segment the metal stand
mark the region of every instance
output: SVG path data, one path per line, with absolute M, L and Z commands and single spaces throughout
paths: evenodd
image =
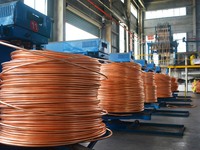
M 103 116 L 103 119 L 109 129 L 114 130 L 129 132 L 143 133 L 148 134 L 170 135 L 177 136 L 183 136 L 184 131 L 185 129 L 184 125 L 170 124 L 149 123 L 140 123 L 137 119 L 149 120 L 151 119 L 152 111 L 146 111 L 146 110 L 140 113 L 125 114 L 121 114 L 107 115 Z M 130 122 L 134 119 L 136 121 L 132 122 Z
M 160 107 L 162 107 L 163 103 L 145 103 L 145 111 L 151 113 L 151 115 L 156 116 L 162 116 L 177 117 L 189 117 L 189 111 L 184 111 L 168 110 L 161 110 Z M 166 108 L 168 103 L 164 103 L 166 105 L 164 105 Z
M 118 120 L 113 120 L 111 121 L 106 121 L 107 126 L 108 126 L 113 130 L 122 131 L 138 133 L 153 134 L 160 135 L 177 136 L 183 136 L 185 129 L 184 125 L 169 124 L 165 124 L 149 123 L 140 123 L 138 120 L 134 122 L 129 122 Z
M 145 111 L 150 112 L 151 112 L 153 116 L 162 116 L 177 117 L 189 117 L 189 111 L 183 111 L 169 110 L 164 110 L 150 109 L 145 109 Z
M 160 98 L 156 99 L 158 100 L 158 103 L 165 102 L 192 102 L 192 100 L 190 99 L 179 99 L 172 97 L 168 98 Z

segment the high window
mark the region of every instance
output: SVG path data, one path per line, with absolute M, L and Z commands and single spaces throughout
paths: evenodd
M 134 5 L 132 3 L 131 6 L 131 12 L 137 19 L 138 17 L 138 11 Z
M 24 0 L 24 3 L 29 6 L 46 15 L 47 13 L 47 0 Z
M 170 17 L 181 16 L 185 16 L 186 14 L 186 7 L 182 7 L 180 8 L 166 9 L 160 10 L 150 11 L 146 11 L 146 19 L 150 19 L 161 18 Z
M 185 37 L 187 40 L 186 33 L 176 33 L 174 34 L 173 35 L 173 39 L 177 41 L 178 45 L 177 51 L 180 52 L 186 52 L 186 43 L 181 40 Z

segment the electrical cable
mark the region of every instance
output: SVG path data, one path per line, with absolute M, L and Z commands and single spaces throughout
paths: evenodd
M 1 74 L 2 83 L 0 92 L 1 114 L 1 119 L 0 123 L 1 127 L 0 138 L 0 143 L 18 146 L 37 147 L 56 146 L 73 144 L 86 141 L 91 141 L 100 137 L 106 133 L 106 127 L 102 120 L 103 111 L 99 106 L 99 101 L 97 98 L 97 92 L 99 87 L 102 74 L 100 74 L 100 64 L 97 59 L 94 59 L 84 55 L 61 53 L 48 51 L 30 50 L 23 49 L 12 52 L 12 60 L 8 62 L 2 63 L 3 71 Z
M 153 103 L 157 102 L 157 98 L 156 91 L 157 90 L 155 82 L 155 73 L 151 72 L 143 72 L 142 75 L 144 86 L 145 103 Z
M 171 91 L 174 92 L 178 91 L 178 83 L 177 78 L 173 77 L 171 77 Z
M 101 67 L 101 73 L 105 74 L 105 75 L 109 78 L 101 81 L 101 85 L 99 89 L 98 97 L 100 101 L 100 106 L 109 113 L 128 113 L 139 112 L 143 111 L 144 107 L 144 91 L 142 79 L 141 74 L 141 66 L 135 63 L 130 62 L 128 63 L 112 63 L 102 64 Z
M 157 97 L 159 98 L 163 98 L 172 97 L 171 86 L 171 81 L 170 76 L 163 74 L 155 74 L 155 81 L 157 88 Z

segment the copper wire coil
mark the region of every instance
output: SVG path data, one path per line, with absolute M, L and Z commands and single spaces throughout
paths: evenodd
M 144 91 L 142 83 L 141 72 L 141 68 L 138 64 L 132 63 L 110 63 L 106 64 L 102 64 L 101 68 L 101 72 L 109 78 L 101 81 L 101 85 L 99 91 L 98 97 L 100 100 L 100 105 L 101 105 L 103 109 L 110 113 L 121 113 L 138 112 L 143 111 L 144 107 Z
M 99 101 L 97 98 L 97 92 L 100 85 L 100 79 L 103 75 L 99 73 L 100 71 L 100 63 L 95 59 L 82 55 L 60 53 L 48 51 L 29 51 L 20 50 L 12 52 L 12 60 L 3 64 L 3 70 L 1 74 L 2 83 L 0 93 L 1 122 L 0 120 L 1 130 L 0 143 L 19 146 L 36 147 L 56 146 L 72 144 L 86 141 L 90 141 L 100 137 L 106 133 L 106 127 L 101 118 L 103 114 L 103 110 L 99 106 Z M 64 61 L 59 61 L 58 59 L 62 59 Z
M 162 98 L 171 97 L 172 96 L 171 87 L 171 80 L 170 76 L 163 74 L 155 74 L 155 81 L 157 88 L 157 96 L 158 98 Z
M 173 77 L 171 77 L 171 91 L 173 92 L 178 91 L 178 83 L 177 78 Z
M 157 90 L 156 92 L 157 88 L 155 82 L 155 73 L 151 72 L 143 72 L 142 75 L 144 87 L 145 103 L 153 103 L 157 102 Z
M 198 79 L 196 82 L 196 86 L 195 84 L 196 88 L 195 91 L 196 93 L 200 93 L 200 81 Z

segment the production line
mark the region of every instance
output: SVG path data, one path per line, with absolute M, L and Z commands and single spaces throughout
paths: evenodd
M 4 50 L 1 56 L 1 62 L 10 61 L 3 64 L 2 72 L 3 70 L 2 94 L 12 93 L 8 90 L 18 90 L 13 87 L 6 86 L 6 76 L 7 70 L 11 70 L 11 74 L 17 76 L 10 65 L 13 62 L 22 60 L 26 63 L 32 64 L 24 58 L 26 57 L 39 64 L 38 68 L 48 68 L 47 64 L 40 64 L 39 60 L 44 61 L 49 58 L 48 63 L 53 66 L 53 71 L 45 70 L 42 74 L 51 74 L 49 79 L 40 79 L 49 82 L 65 73 L 68 77 L 62 79 L 67 83 L 75 78 L 82 78 L 81 74 L 88 76 L 79 82 L 83 84 L 77 89 L 81 91 L 76 93 L 73 86 L 77 85 L 77 82 L 73 82 L 74 85 L 64 89 L 63 83 L 59 83 L 59 89 L 54 88 L 50 83 L 45 86 L 47 88 L 59 91 L 69 90 L 73 93 L 72 99 L 77 101 L 76 94 L 86 94 L 88 92 L 88 99 L 90 99 L 91 94 L 82 87 L 87 87 L 94 92 L 98 92 L 98 98 L 101 100 L 99 105 L 109 114 L 99 115 L 98 113 L 104 111 L 97 107 L 97 99 L 93 100 L 95 111 L 90 114 L 83 114 L 87 116 L 91 116 L 90 121 L 84 119 L 83 124 L 93 124 L 98 118 L 99 122 L 90 127 L 98 126 L 100 124 L 103 131 L 94 137 L 83 139 L 76 142 L 73 141 L 65 146 L 58 145 L 65 145 L 63 141 L 54 145 L 54 149 L 59 150 L 70 150 L 73 146 L 88 150 L 93 149 L 97 141 L 111 136 L 112 132 L 108 129 L 131 132 L 150 134 L 176 136 L 184 136 L 185 126 L 181 124 L 175 124 L 143 123 L 137 120 L 151 120 L 152 115 L 180 117 L 189 117 L 189 111 L 169 110 L 163 110 L 159 107 L 178 106 L 193 106 L 189 103 L 192 102 L 191 97 L 181 97 L 176 94 L 172 97 L 171 86 L 167 87 L 169 91 L 167 96 L 161 96 L 157 98 L 156 93 L 154 93 L 154 101 L 147 102 L 144 92 L 145 90 L 142 80 L 145 80 L 145 75 L 148 77 L 152 76 L 151 82 L 155 81 L 155 76 L 164 76 L 170 80 L 165 81 L 171 84 L 171 79 L 166 75 L 160 74 L 161 68 L 153 63 L 146 63 L 146 60 L 134 60 L 132 53 L 112 53 L 108 55 L 109 43 L 100 39 L 84 40 L 48 43 L 48 39 L 50 35 L 52 20 L 48 17 L 26 6 L 20 2 L 12 2 L 4 5 L 0 5 L 0 10 L 6 9 L 10 11 L 11 15 L 5 17 L 0 19 L 1 27 L 0 39 L 8 41 L 12 44 L 1 42 L 0 48 Z M 6 122 L 4 127 L 5 139 L 0 140 L 1 144 L 0 149 L 5 150 L 10 148 L 22 150 L 25 148 L 17 146 L 24 145 L 28 147 L 40 147 L 36 144 L 39 140 L 32 143 L 23 143 L 18 137 L 19 143 L 15 143 L 10 139 L 8 133 L 12 133 L 12 129 L 6 129 Z M 62 97 L 59 102 L 60 111 L 56 108 L 52 107 L 53 103 L 43 101 L 39 104 L 50 103 L 54 113 L 58 115 L 61 112 L 72 114 L 65 110 L 70 108 L 71 101 L 65 103 L 66 108 L 62 108 Z M 25 74 L 33 71 L 36 75 L 42 73 L 38 71 L 34 72 L 34 67 L 29 70 L 16 68 L 16 70 Z M 65 67 L 63 63 L 70 68 L 70 63 L 74 65 L 74 73 L 72 76 L 69 72 L 64 71 Z M 12 114 L 8 107 L 10 102 L 8 97 L 8 101 L 4 103 L 2 114 L 6 111 Z M 35 48 L 40 49 L 43 47 L 52 51 L 33 51 L 29 54 L 27 49 Z M 92 141 L 88 146 L 84 146 L 77 144 L 86 141 Z M 67 126 L 66 121 L 58 120 L 62 127 Z M 160 83 L 152 83 L 151 87 L 155 91 L 156 87 Z M 81 67 L 82 71 L 86 68 L 87 73 L 80 72 L 77 66 Z M 90 85 L 83 80 L 88 81 L 94 79 Z M 31 107 L 38 111 L 36 105 L 31 105 Z M 42 147 L 48 148 L 44 140 Z M 65 97 L 66 95 L 60 92 L 61 95 L 67 99 L 72 97 Z M 15 102 L 11 107 L 19 109 L 22 107 L 15 107 Z M 22 18 L 23 14 L 27 14 L 28 17 Z M 59 68 L 60 73 L 56 72 L 56 67 Z M 51 119 L 58 119 L 51 116 L 55 115 L 50 114 Z M 2 121 L 6 121 L 6 114 Z M 17 11 L 23 8 L 24 12 Z M 62 136 L 66 138 L 67 132 Z M 13 146 L 7 146 L 2 144 L 9 144 Z M 73 59 L 74 63 L 67 60 Z M 96 73 L 95 78 L 91 73 Z M 39 84 L 40 74 L 37 79 Z M 28 77 L 31 81 L 35 78 Z M 97 116 L 92 116 L 97 111 Z M 122 102 L 126 99 L 126 105 Z M 55 124 L 48 128 L 54 128 Z M 57 73 L 59 76 L 52 76 Z M 51 59 L 55 59 L 52 64 Z M 95 83 L 98 78 L 99 83 Z M 13 52 L 17 49 L 22 50 Z M 103 76 L 105 79 L 100 81 Z M 10 57 L 12 51 L 12 60 Z M 55 130 L 62 131 L 59 128 Z M 18 82 L 15 83 L 20 87 Z M 16 46 L 24 46 L 22 48 Z M 91 66 L 95 68 L 89 69 Z M 78 123 L 74 120 L 74 124 Z M 16 141 L 17 137 L 13 137 Z M 23 107 L 23 104 L 18 105 Z M 88 105 L 84 104 L 85 108 Z M 76 112 L 71 112 L 77 115 Z M 40 29 L 38 25 L 42 26 Z M 104 61 L 107 62 L 99 64 Z M 62 139 L 65 141 L 69 139 Z M 77 103 L 81 103 L 79 100 Z M 35 75 L 31 74 L 32 77 Z M 19 64 L 19 66 L 24 64 Z M 31 90 L 26 90 L 30 92 Z

